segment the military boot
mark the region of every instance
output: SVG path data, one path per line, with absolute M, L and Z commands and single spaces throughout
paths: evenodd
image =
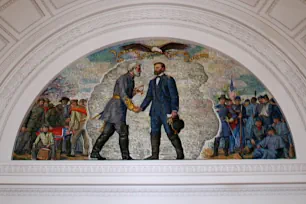
M 159 158 L 159 152 L 160 142 L 161 136 L 160 134 L 156 135 L 152 135 L 151 133 L 151 141 L 152 155 L 149 157 L 145 159 L 148 160 L 158 160 Z
M 226 138 L 225 141 L 224 151 L 224 155 L 227 156 L 229 155 L 228 150 L 229 152 L 229 138 Z
M 184 154 L 182 144 L 180 139 L 178 135 L 176 134 L 172 134 L 174 135 L 168 135 L 169 138 L 171 142 L 174 147 L 177 154 L 177 158 L 176 159 L 180 160 L 184 159 Z
M 129 133 L 128 128 L 129 126 L 125 124 L 122 124 L 120 128 L 119 140 L 119 144 L 123 160 L 132 160 L 134 159 L 130 156 L 129 149 L 129 141 L 128 137 Z
M 95 159 L 102 160 L 106 160 L 106 158 L 102 157 L 100 154 L 100 152 L 105 144 L 107 142 L 111 135 L 110 135 L 105 132 L 103 132 L 96 141 L 92 151 L 90 155 L 90 158 Z
M 214 152 L 213 156 L 218 156 L 219 142 L 220 141 L 216 138 L 215 137 L 214 144 Z

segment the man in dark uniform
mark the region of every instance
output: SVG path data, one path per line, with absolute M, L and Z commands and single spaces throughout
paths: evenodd
M 272 107 L 271 109 L 272 109 L 270 117 L 271 119 L 269 120 L 272 120 L 272 122 L 275 117 L 280 118 L 281 121 L 284 121 L 284 118 L 280 108 L 278 104 L 274 98 L 271 98 L 270 101 L 270 103 Z
M 261 103 L 256 107 L 258 107 L 255 113 L 255 117 L 259 117 L 263 122 L 263 124 L 266 129 L 272 124 L 272 120 L 270 116 L 271 116 L 272 110 L 272 106 L 269 102 L 269 98 L 266 94 L 265 96 L 261 96 Z
M 32 109 L 28 114 L 27 118 L 26 118 L 22 128 L 21 129 L 22 134 L 19 136 L 21 137 L 19 141 L 18 142 L 17 147 L 15 153 L 20 154 L 26 153 L 30 154 L 32 149 L 32 145 L 34 142 L 36 138 L 36 133 L 41 127 L 44 120 L 44 109 L 43 107 L 44 103 L 44 99 L 39 99 Z
M 239 135 L 240 143 L 240 148 L 244 148 L 245 144 L 245 124 L 244 119 L 247 119 L 246 109 L 241 103 L 241 98 L 240 96 L 236 96 L 235 99 L 235 103 L 233 106 L 233 111 L 234 111 L 238 118 L 238 123 L 234 131 L 233 132 L 238 135 Z
M 59 105 L 55 106 L 51 104 L 50 107 L 45 116 L 45 124 L 47 124 L 51 130 L 54 127 L 64 126 L 65 124 L 64 116 L 63 116 L 62 112 L 61 105 Z
M 178 134 L 174 132 L 168 123 L 168 118 L 177 118 L 179 109 L 179 97 L 175 81 L 173 77 L 169 76 L 164 73 L 166 69 L 165 64 L 161 62 L 154 63 L 154 73 L 156 76 L 154 79 L 150 80 L 149 87 L 145 98 L 140 107 L 140 111 L 144 111 L 149 105 L 152 101 L 150 112 L 151 122 L 151 141 L 152 155 L 148 159 L 159 159 L 159 151 L 161 135 L 161 126 L 163 126 L 168 137 L 175 149 L 177 154 L 177 159 L 184 159 L 184 154 L 182 145 Z
M 246 136 L 246 146 L 243 152 L 244 153 L 249 153 L 253 151 L 254 147 L 256 147 L 258 143 L 262 141 L 266 135 L 266 131 L 265 127 L 264 127 L 261 119 L 257 118 L 255 120 L 255 125 L 252 126 L 251 130 L 251 134 Z
M 275 115 L 273 119 L 273 124 L 270 126 L 273 127 L 275 130 L 277 135 L 278 135 L 283 139 L 285 146 L 284 151 L 284 155 L 287 159 L 289 156 L 289 149 L 293 147 L 293 143 L 291 133 L 286 123 L 282 121 L 281 120 L 280 116 L 276 115 Z
M 70 100 L 68 97 L 62 97 L 60 101 L 58 101 L 62 104 L 58 104 L 56 107 L 56 108 L 61 116 L 59 117 L 63 118 L 64 122 L 64 126 L 69 126 L 70 119 L 70 115 L 71 105 L 68 104 Z M 66 153 L 66 154 L 70 155 L 71 149 L 71 135 L 67 135 L 63 141 L 62 142 L 61 149 L 62 153 Z
M 252 155 L 243 156 L 244 159 L 276 159 L 282 157 L 282 155 L 284 151 L 285 145 L 283 139 L 278 135 L 276 133 L 275 129 L 272 127 L 271 127 L 267 129 L 267 136 L 261 141 L 257 144 L 257 148 L 252 154 Z
M 220 143 L 221 138 L 223 138 L 225 143 L 224 150 L 225 156 L 228 156 L 229 144 L 229 140 L 231 133 L 232 135 L 231 130 L 229 124 L 229 122 L 231 122 L 236 118 L 236 114 L 235 113 L 231 108 L 227 108 L 227 107 L 225 104 L 226 99 L 225 95 L 221 95 L 219 98 L 219 104 L 216 105 L 215 108 L 218 114 L 221 121 L 221 130 L 220 135 L 219 135 L 215 138 L 214 145 L 214 156 L 218 156 L 218 151 Z M 229 115 L 231 115 L 232 118 L 228 121 L 227 122 L 228 116 Z
M 104 109 L 100 114 L 100 119 L 104 121 L 104 126 L 101 134 L 96 141 L 91 154 L 91 158 L 95 158 L 99 160 L 103 160 L 107 159 L 100 155 L 100 152 L 105 144 L 115 131 L 119 134 L 119 143 L 123 161 L 124 160 L 131 160 L 130 153 L 129 154 L 128 126 L 126 123 L 127 108 L 128 109 L 135 112 L 140 109 L 134 105 L 131 99 L 138 92 L 135 90 L 134 77 L 139 77 L 141 74 L 141 65 L 136 63 L 130 63 L 127 68 L 128 72 L 117 79 L 114 89 L 113 96 L 107 104 Z
M 70 118 L 70 105 L 67 103 L 71 100 L 70 99 L 66 97 L 62 97 L 60 101 L 59 101 L 61 104 L 62 108 L 61 111 L 62 109 L 62 113 L 63 115 L 65 120 L 69 118 Z

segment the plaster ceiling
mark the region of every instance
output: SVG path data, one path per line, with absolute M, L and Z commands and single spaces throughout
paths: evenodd
M 72 11 L 85 6 L 96 3 L 98 0 L 0 0 L 0 63 L 12 51 L 13 46 L 27 39 L 29 36 L 34 34 L 48 24 L 60 17 L 68 14 Z M 306 56 L 306 0 L 219 0 L 215 0 L 217 1 L 244 12 L 263 22 L 288 39 L 291 43 L 295 45 L 304 56 Z M 72 21 L 70 17 L 70 22 L 63 21 L 63 24 L 57 25 L 57 29 L 62 28 Z M 86 13 L 74 16 L 74 20 L 86 17 Z M 109 3 L 118 2 L 109 0 Z M 129 2 L 124 0 L 120 2 Z

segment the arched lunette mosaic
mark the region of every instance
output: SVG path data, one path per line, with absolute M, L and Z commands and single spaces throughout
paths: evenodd
M 182 159 L 264 159 L 295 158 L 294 145 L 286 119 L 273 96 L 251 72 L 234 60 L 220 52 L 209 47 L 192 44 L 177 40 L 163 39 L 133 41 L 116 45 L 96 52 L 78 60 L 67 67 L 51 82 L 33 104 L 20 127 L 17 137 L 12 158 L 16 160 L 32 159 L 77 160 L 99 159 L 103 160 L 138 159 L 161 159 L 165 160 Z M 180 125 L 183 119 L 184 126 Z

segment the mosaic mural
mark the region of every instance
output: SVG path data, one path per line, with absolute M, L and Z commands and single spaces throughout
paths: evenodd
M 16 138 L 12 159 L 17 160 L 101 160 L 163 160 L 184 159 L 188 160 L 223 159 L 295 159 L 294 145 L 289 127 L 276 100 L 256 77 L 246 68 L 234 60 L 220 52 L 211 48 L 173 39 L 154 39 L 152 40 L 139 40 L 118 44 L 98 51 L 76 61 L 65 68 L 50 82 L 33 103 L 24 119 Z

